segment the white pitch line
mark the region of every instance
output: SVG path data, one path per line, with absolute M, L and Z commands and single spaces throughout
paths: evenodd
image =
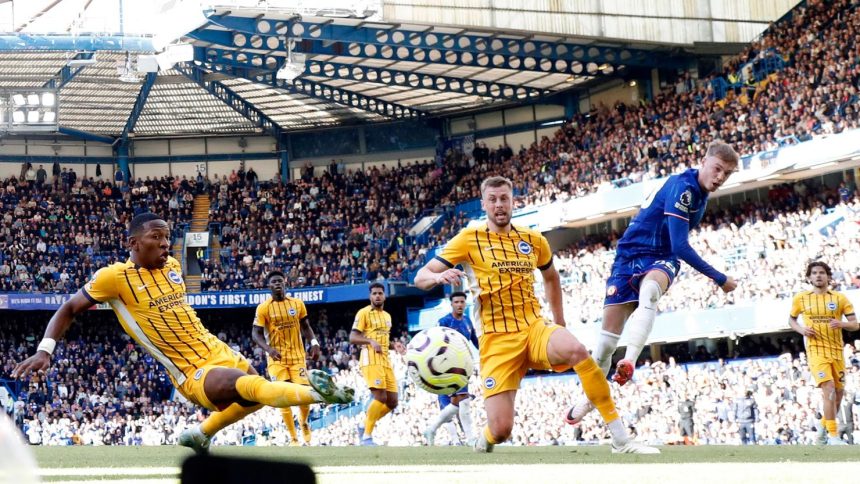
M 153 479 L 128 479 L 110 480 L 96 479 L 87 481 L 83 480 L 61 481 L 49 481 L 45 484 L 179 484 L 180 482 L 178 477 L 170 479 L 163 479 L 159 478 Z
M 314 468 L 319 484 L 342 484 L 345 480 L 351 483 L 402 484 L 406 478 L 410 484 L 437 484 L 442 481 L 448 484 L 473 484 L 477 482 L 509 483 L 548 482 L 556 483 L 579 482 L 630 482 L 633 475 L 638 484 L 662 484 L 695 480 L 697 484 L 751 483 L 794 484 L 830 483 L 844 476 L 856 475 L 860 470 L 860 462 L 812 463 L 786 462 L 782 463 L 672 463 L 650 464 L 646 463 L 562 464 L 524 464 L 401 466 L 322 466 Z M 43 477 L 93 477 L 92 481 L 52 481 L 51 484 L 177 484 L 180 469 L 173 467 L 113 468 L 89 468 L 43 469 L 38 473 Z M 99 476 L 117 476 L 119 479 L 101 480 Z M 151 478 L 134 478 L 134 476 L 155 476 Z
M 114 476 L 126 475 L 131 476 L 179 476 L 180 472 L 180 468 L 176 467 L 136 467 L 132 468 L 120 467 L 102 467 L 98 468 L 44 468 L 38 470 L 38 474 L 43 477 L 56 476 L 97 476 L 101 475 Z
M 672 482 L 689 482 L 693 480 L 698 484 L 753 483 L 792 484 L 831 483 L 840 476 L 856 475 L 860 470 L 860 463 L 788 463 L 705 463 L 623 464 L 618 463 L 594 464 L 483 465 L 443 466 L 374 466 L 336 467 L 328 466 L 315 468 L 319 484 L 342 484 L 346 479 L 351 483 L 402 484 L 407 477 L 409 484 L 473 484 L 477 482 L 509 483 L 548 482 L 560 483 L 577 482 L 630 482 L 634 475 L 637 484 L 664 484 Z

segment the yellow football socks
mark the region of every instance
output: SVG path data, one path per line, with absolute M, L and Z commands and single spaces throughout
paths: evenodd
M 302 429 L 304 441 L 309 444 L 311 439 L 311 434 L 308 422 L 309 418 L 310 410 L 310 405 L 303 405 L 299 407 L 300 409 L 300 425 Z
M 375 399 L 373 399 L 367 410 L 365 425 L 365 434 L 369 436 L 372 435 L 373 430 L 377 421 L 387 414 L 390 410 L 388 406 L 381 402 Z
M 250 407 L 245 407 L 238 404 L 234 403 L 221 412 L 212 412 L 201 424 L 201 431 L 206 435 L 210 437 L 222 429 L 238 421 L 262 407 L 262 405 L 258 405 Z
M 491 433 L 489 426 L 485 426 L 483 432 L 484 437 L 489 444 L 494 445 L 498 443 Z
M 292 443 L 297 441 L 297 434 L 295 426 L 294 417 L 292 411 L 290 407 L 286 407 L 281 409 L 281 413 L 286 426 L 291 438 Z
M 610 393 L 610 388 L 605 376 L 600 368 L 596 363 L 593 358 L 589 357 L 573 367 L 580 379 L 583 389 L 588 398 L 600 413 L 607 424 L 619 418 L 615 405 Z
M 279 408 L 313 403 L 317 401 L 310 387 L 293 383 L 276 381 L 272 383 L 259 375 L 247 375 L 236 379 L 236 390 L 243 399 Z
M 838 437 L 837 428 L 837 424 L 836 420 L 828 420 L 822 419 L 824 426 L 828 433 L 829 437 Z

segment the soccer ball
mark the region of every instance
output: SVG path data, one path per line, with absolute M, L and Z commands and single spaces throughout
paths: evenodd
M 445 327 L 433 327 L 417 333 L 408 344 L 406 358 L 408 367 L 407 372 L 411 379 L 421 388 L 432 393 L 442 395 L 450 395 L 468 384 L 469 377 L 472 373 L 474 366 L 469 344 L 465 337 L 456 331 Z

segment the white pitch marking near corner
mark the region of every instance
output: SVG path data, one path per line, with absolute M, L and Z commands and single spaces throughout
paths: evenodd
M 179 477 L 169 479 L 163 479 L 159 478 L 153 479 L 130 479 L 106 480 L 97 478 L 93 480 L 82 480 L 60 481 L 46 481 L 46 484 L 180 484 Z
M 477 482 L 491 482 L 495 484 L 539 482 L 565 483 L 570 482 L 629 482 L 633 475 L 638 484 L 665 484 L 675 482 L 690 482 L 693 475 L 697 484 L 751 483 L 794 484 L 830 483 L 840 476 L 855 475 L 860 469 L 860 462 L 824 463 L 820 462 L 804 463 L 795 462 L 775 463 L 669 463 L 662 464 L 608 463 L 602 464 L 516 464 L 419 466 L 415 465 L 391 466 L 322 466 L 314 468 L 319 484 L 341 484 L 345 481 L 355 484 L 365 483 L 378 484 L 403 484 L 406 478 L 409 484 L 473 484 Z M 90 477 L 94 480 L 48 481 L 52 484 L 177 484 L 180 469 L 172 467 L 132 468 L 64 468 L 43 469 L 38 473 L 43 477 Z M 116 476 L 118 479 L 102 480 L 100 476 Z M 133 476 L 160 476 L 137 478 Z
M 696 463 L 638 464 L 616 463 L 593 464 L 483 465 L 442 466 L 375 466 L 315 467 L 319 484 L 341 484 L 346 480 L 351 483 L 402 484 L 407 477 L 409 484 L 473 484 L 477 482 L 509 483 L 540 482 L 629 482 L 634 475 L 637 484 L 664 484 L 672 482 L 690 482 L 691 478 L 698 484 L 723 484 L 727 482 L 738 483 L 808 484 L 819 482 L 832 482 L 838 476 L 853 475 L 860 470 L 860 463 L 809 463 L 788 462 L 784 463 Z
M 104 467 L 100 468 L 47 468 L 39 469 L 38 474 L 43 477 L 65 476 L 98 476 L 102 475 L 107 476 L 179 476 L 180 472 L 180 468 L 176 467 L 136 467 L 132 468 L 120 467 Z

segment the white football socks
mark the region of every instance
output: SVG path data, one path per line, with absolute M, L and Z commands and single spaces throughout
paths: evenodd
M 613 443 L 615 446 L 620 447 L 625 445 L 629 442 L 630 438 L 626 428 L 621 418 L 619 417 L 611 422 L 607 425 L 610 431 Z
M 472 442 L 474 438 L 474 433 L 471 410 L 471 398 L 467 398 L 459 402 L 459 417 L 465 436 L 467 442 Z
M 445 408 L 443 408 L 436 420 L 435 420 L 430 424 L 429 428 L 431 432 L 436 432 L 441 426 L 443 424 L 452 420 L 459 410 L 458 407 L 452 404 L 448 404 Z
M 598 336 L 596 347 L 592 355 L 598 365 L 606 376 L 610 369 L 612 362 L 612 358 L 617 348 L 620 337 L 620 335 L 605 330 L 601 330 Z
M 661 296 L 661 289 L 659 283 L 653 280 L 646 280 L 641 283 L 639 290 L 639 304 L 636 310 L 632 313 L 625 326 L 625 330 L 627 333 L 628 343 L 624 357 L 635 365 L 644 347 L 652 329 L 656 317 L 657 309 L 657 302 Z
M 451 445 L 459 445 L 460 441 L 456 422 L 452 420 L 444 424 L 449 434 L 450 442 Z

